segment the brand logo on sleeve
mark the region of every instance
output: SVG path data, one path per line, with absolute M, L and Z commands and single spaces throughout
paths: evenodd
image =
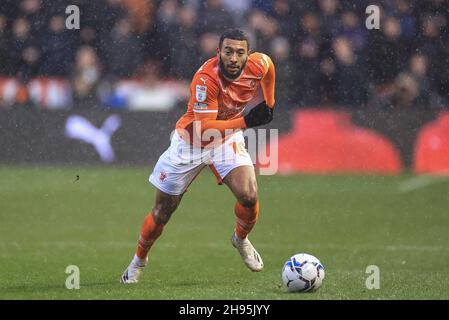
M 207 86 L 196 85 L 195 96 L 197 101 L 199 102 L 203 102 L 206 100 L 207 96 Z
M 198 103 L 198 102 L 194 104 L 194 109 L 198 110 L 202 110 L 207 109 L 208 105 L 209 104 L 202 103 Z

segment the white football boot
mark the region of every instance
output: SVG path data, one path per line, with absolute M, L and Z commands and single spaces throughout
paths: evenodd
M 249 269 L 254 272 L 258 272 L 262 270 L 264 265 L 261 257 L 248 239 L 248 238 L 243 239 L 239 239 L 234 232 L 231 238 L 232 245 L 238 250 L 244 262 Z
M 148 257 L 143 261 L 135 255 L 131 262 L 124 272 L 123 273 L 120 279 L 120 283 L 125 284 L 130 284 L 137 283 L 139 279 L 143 274 L 145 268 L 148 261 Z

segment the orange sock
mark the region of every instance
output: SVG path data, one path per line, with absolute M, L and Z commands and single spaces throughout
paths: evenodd
M 258 217 L 259 207 L 259 201 L 252 207 L 245 207 L 237 201 L 235 207 L 235 214 L 237 217 L 236 230 L 236 234 L 238 238 L 243 239 L 247 237 L 250 232 L 257 221 Z
M 163 230 L 164 226 L 163 224 L 159 225 L 155 222 L 154 217 L 152 213 L 149 213 L 146 217 L 142 226 L 136 254 L 140 259 L 145 259 L 147 256 L 150 249 L 154 242 L 161 234 Z

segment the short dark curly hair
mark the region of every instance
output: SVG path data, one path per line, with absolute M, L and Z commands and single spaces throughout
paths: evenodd
M 250 46 L 249 39 L 245 32 L 239 29 L 229 29 L 224 32 L 220 37 L 219 44 L 219 48 L 221 49 L 223 41 L 226 39 L 229 39 L 242 41 L 246 41 L 248 52 L 250 48 Z

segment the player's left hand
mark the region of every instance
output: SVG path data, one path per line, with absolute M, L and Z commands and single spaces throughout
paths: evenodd
M 265 101 L 263 101 L 253 108 L 244 118 L 247 128 L 250 128 L 258 126 L 267 124 L 273 120 L 273 110 L 274 108 L 268 106 Z

